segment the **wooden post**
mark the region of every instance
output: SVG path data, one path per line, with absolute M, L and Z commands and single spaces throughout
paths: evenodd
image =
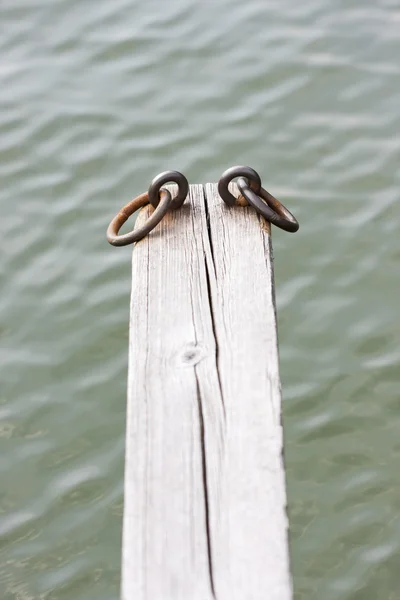
M 281 417 L 281 404 L 270 226 L 249 207 L 227 208 L 218 195 L 216 184 L 190 186 L 189 198 L 181 209 L 169 213 L 152 233 L 136 245 L 133 252 L 133 281 L 131 306 L 122 581 L 122 600 L 290 600 L 292 596 L 288 546 L 288 531 Z M 148 209 L 144 209 L 138 220 L 145 218 Z

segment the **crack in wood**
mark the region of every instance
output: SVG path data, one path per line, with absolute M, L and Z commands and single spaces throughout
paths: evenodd
M 198 405 L 200 432 L 201 455 L 202 459 L 202 473 L 205 509 L 205 520 L 207 543 L 208 565 L 210 581 L 210 586 L 213 599 L 217 600 L 215 592 L 213 566 L 211 536 L 211 530 L 209 508 L 209 492 L 207 480 L 207 463 L 206 452 L 205 431 L 203 409 L 202 400 L 197 372 L 195 366 L 194 370 L 196 379 L 196 389 Z
M 210 306 L 210 310 L 212 329 L 215 342 L 215 350 L 216 370 L 224 417 L 226 421 L 226 414 L 224 397 L 220 371 L 219 358 L 219 345 L 215 320 L 215 310 L 213 306 L 213 302 L 209 266 L 206 255 L 204 255 L 206 273 L 207 289 Z M 210 254 L 213 267 L 214 277 L 216 279 L 215 270 L 214 248 L 211 230 L 210 217 L 206 191 L 205 187 L 203 185 L 203 193 L 207 230 L 210 248 Z

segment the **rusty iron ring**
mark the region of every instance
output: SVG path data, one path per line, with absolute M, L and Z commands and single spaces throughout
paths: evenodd
M 107 230 L 107 239 L 110 244 L 114 246 L 124 246 L 138 241 L 146 236 L 162 219 L 170 207 L 172 198 L 170 192 L 166 189 L 160 190 L 160 201 L 157 207 L 147 220 L 143 225 L 126 234 L 118 235 L 119 230 L 129 217 L 139 209 L 149 204 L 149 197 L 148 192 L 144 193 L 132 200 L 120 210 L 111 222 Z
M 229 183 L 234 179 L 238 177 L 243 177 L 247 179 L 256 193 L 260 192 L 261 186 L 261 179 L 258 173 L 253 169 L 247 166 L 235 166 L 226 170 L 222 175 L 218 183 L 218 192 L 221 197 L 228 206 L 233 206 L 237 204 L 237 200 L 229 190 L 228 187 Z
M 169 182 L 175 182 L 178 186 L 178 194 L 172 198 L 170 206 L 171 209 L 177 209 L 181 207 L 187 197 L 189 190 L 189 186 L 188 181 L 184 175 L 177 171 L 166 171 L 156 176 L 152 181 L 148 189 L 149 201 L 155 209 L 157 207 L 161 197 L 159 196 L 162 186 Z
M 289 210 L 283 205 L 266 190 L 262 186 L 258 193 L 254 192 L 247 183 L 246 178 L 240 177 L 237 182 L 237 185 L 241 195 L 247 200 L 249 204 L 255 208 L 257 212 L 263 216 L 267 220 L 276 226 L 288 232 L 296 232 L 299 228 L 299 223 Z

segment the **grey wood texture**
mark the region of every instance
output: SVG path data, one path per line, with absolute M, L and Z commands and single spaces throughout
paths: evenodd
M 180 210 L 169 213 L 151 234 L 136 245 L 133 251 L 129 362 L 124 522 L 123 527 L 122 600 L 290 600 L 292 596 L 289 562 L 280 388 L 270 226 L 249 207 L 226 208 L 213 184 L 190 186 L 189 198 Z M 150 209 L 144 208 L 138 218 L 141 223 Z

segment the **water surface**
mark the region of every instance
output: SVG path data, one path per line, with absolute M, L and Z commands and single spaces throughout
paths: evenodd
M 109 219 L 129 198 L 146 189 L 153 175 L 170 168 L 183 171 L 191 182 L 215 181 L 228 165 L 249 164 L 261 173 L 265 186 L 292 209 L 302 225 L 296 236 L 274 231 L 275 256 L 293 572 L 296 600 L 398 600 L 400 596 L 400 382 L 399 315 L 400 5 L 398 0 L 286 0 L 152 1 L 2 0 L 0 7 L 0 201 L 2 236 L 0 316 L 1 355 L 0 400 L 0 597 L 4 600 L 117 600 L 119 593 L 130 265 L 130 249 L 112 249 L 104 240 Z

